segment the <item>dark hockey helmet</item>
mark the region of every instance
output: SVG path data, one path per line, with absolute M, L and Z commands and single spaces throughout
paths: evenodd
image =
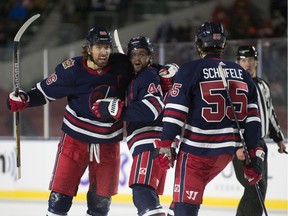
M 86 40 L 89 45 L 92 46 L 95 44 L 109 44 L 112 48 L 112 38 L 111 33 L 104 28 L 102 28 L 94 27 L 89 30 L 86 35 Z
M 225 47 L 226 41 L 226 37 L 223 25 L 221 23 L 211 22 L 206 22 L 200 26 L 197 30 L 196 34 L 195 39 L 196 46 L 200 48 L 200 50 L 204 51 L 210 48 L 215 48 L 224 49 Z
M 258 53 L 255 48 L 254 46 L 246 45 L 244 46 L 240 46 L 237 51 L 236 56 L 237 56 L 237 60 L 241 59 L 242 58 L 250 57 L 254 57 L 256 60 L 258 56 Z
M 131 51 L 134 49 L 137 49 L 142 48 L 147 50 L 149 54 L 153 54 L 154 52 L 154 47 L 152 43 L 151 42 L 149 37 L 141 36 L 137 36 L 139 37 L 135 37 L 131 38 L 128 44 L 127 49 L 127 54 L 130 58 Z

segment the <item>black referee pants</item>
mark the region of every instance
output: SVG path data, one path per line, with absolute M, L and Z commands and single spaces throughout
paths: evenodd
M 257 192 L 254 185 L 251 186 L 248 181 L 244 178 L 243 165 L 244 167 L 244 161 L 241 161 L 234 157 L 233 162 L 234 169 L 236 176 L 238 180 L 244 188 L 244 192 L 238 206 L 236 216 L 262 216 L 263 210 L 257 194 Z M 262 178 L 258 183 L 263 198 L 265 199 L 266 192 L 267 190 L 267 179 L 268 175 L 267 170 L 267 147 L 264 140 L 262 138 L 260 141 L 260 146 L 264 149 L 265 155 L 263 170 L 262 174 Z

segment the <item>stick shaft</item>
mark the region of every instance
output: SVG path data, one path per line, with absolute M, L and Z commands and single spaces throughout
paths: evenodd
M 19 62 L 19 41 L 14 41 L 13 46 L 13 81 L 15 93 L 16 96 L 18 96 L 19 88 L 20 88 Z M 20 136 L 20 116 L 19 112 L 16 112 L 14 116 L 15 120 L 15 129 L 16 149 L 16 164 L 18 171 L 17 179 L 18 178 L 19 180 L 21 177 L 21 155 Z
M 25 31 L 31 24 L 33 22 L 40 17 L 40 14 L 36 14 L 26 21 L 21 27 L 18 31 L 14 38 L 13 45 L 13 82 L 15 94 L 17 97 L 19 92 L 20 86 L 20 81 L 19 60 L 19 43 L 22 36 Z M 16 112 L 14 116 L 15 120 L 15 128 L 16 148 L 16 163 L 18 171 L 18 179 L 22 178 L 21 177 L 21 156 L 20 135 L 20 116 L 19 112 Z
M 224 87 L 226 91 L 228 100 L 232 110 L 236 125 L 239 133 L 244 150 L 245 155 L 246 159 L 246 163 L 251 163 L 251 159 L 248 151 L 247 146 L 244 140 L 243 134 L 242 134 L 238 119 L 235 111 L 229 90 L 227 82 L 225 76 L 224 71 L 220 61 L 218 68 L 220 74 L 223 82 Z M 265 216 L 268 216 L 268 214 L 264 203 L 264 199 L 261 193 L 261 191 L 258 183 L 255 183 L 254 185 L 260 202 L 262 207 L 265 214 Z

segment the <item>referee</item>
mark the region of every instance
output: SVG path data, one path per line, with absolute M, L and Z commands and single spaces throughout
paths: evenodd
M 267 83 L 262 78 L 257 77 L 256 70 L 258 62 L 258 54 L 256 50 L 253 46 L 240 46 L 237 51 L 237 63 L 245 69 L 252 77 L 255 83 L 257 88 L 258 98 L 258 103 L 260 114 L 262 128 L 261 133 L 260 145 L 263 149 L 265 153 L 264 165 L 263 166 L 262 179 L 258 182 L 263 198 L 265 199 L 267 188 L 267 146 L 264 140 L 265 137 L 268 136 L 273 139 L 274 142 L 276 142 L 279 148 L 279 153 L 285 152 L 286 147 L 284 143 L 284 137 L 282 132 L 278 123 L 276 114 L 275 114 L 269 87 Z M 263 210 L 256 191 L 254 185 L 250 185 L 244 177 L 243 169 L 244 161 L 239 160 L 235 157 L 233 161 L 233 164 L 237 179 L 243 185 L 244 189 L 244 193 L 242 197 L 238 206 L 236 216 L 262 216 Z

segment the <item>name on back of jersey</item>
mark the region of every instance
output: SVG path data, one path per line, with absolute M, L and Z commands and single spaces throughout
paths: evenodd
M 223 68 L 225 75 L 226 78 L 238 79 L 243 80 L 243 71 L 242 69 L 228 68 Z M 203 78 L 206 79 L 217 79 L 217 78 L 221 79 L 221 76 L 218 68 L 203 68 Z

